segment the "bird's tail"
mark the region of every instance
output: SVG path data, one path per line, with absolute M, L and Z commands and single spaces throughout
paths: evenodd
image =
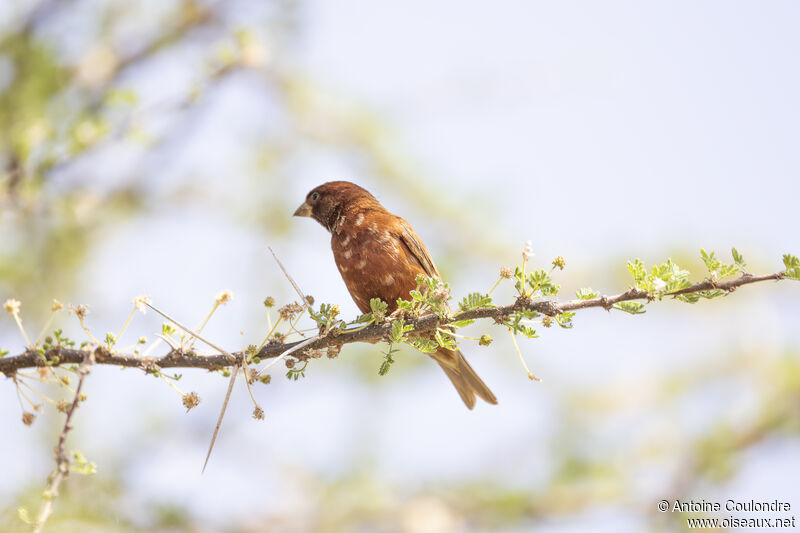
M 488 387 L 474 371 L 460 351 L 452 351 L 444 348 L 440 348 L 430 356 L 436 360 L 452 383 L 468 408 L 472 410 L 476 402 L 476 395 L 491 404 L 497 404 L 497 399 Z

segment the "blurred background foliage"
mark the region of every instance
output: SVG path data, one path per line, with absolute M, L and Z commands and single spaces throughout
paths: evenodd
M 26 322 L 41 324 L 52 298 L 89 304 L 97 331 L 117 329 L 133 296 L 146 291 L 179 317 L 196 314 L 222 286 L 233 286 L 238 305 L 208 333 L 236 347 L 264 328 L 263 296 L 293 297 L 265 251 L 267 243 L 277 248 L 304 289 L 355 314 L 330 260 L 324 233 L 289 217 L 308 189 L 327 179 L 349 178 L 361 182 L 419 229 L 458 295 L 491 287 L 500 265 L 517 263 L 521 240 L 531 238 L 544 254 L 567 256 L 564 296 L 587 284 L 608 293 L 628 287 L 623 262 L 644 245 L 648 263 L 668 256 L 700 274 L 694 236 L 729 245 L 753 244 L 752 270 L 774 271 L 780 267 L 770 243 L 740 231 L 723 205 L 709 205 L 689 227 L 731 229 L 688 236 L 685 228 L 647 229 L 647 213 L 620 213 L 617 227 L 567 204 L 586 196 L 632 204 L 651 201 L 655 219 L 664 183 L 630 185 L 624 172 L 598 189 L 595 176 L 499 176 L 451 173 L 391 111 L 319 80 L 315 70 L 302 61 L 318 2 L 44 0 L 0 5 L 0 296 L 21 299 Z M 80 411 L 72 440 L 98 464 L 98 474 L 69 478 L 48 529 L 52 531 L 513 531 L 681 529 L 684 516 L 655 512 L 659 499 L 788 498 L 800 465 L 800 364 L 796 326 L 797 287 L 745 288 L 727 301 L 654 310 L 644 317 L 578 316 L 574 333 L 550 332 L 524 349 L 547 385 L 534 390 L 515 361 L 507 338 L 470 353 L 501 399 L 501 406 L 465 414 L 427 361 L 406 350 L 386 378 L 377 378 L 376 347 L 348 347 L 340 359 L 311 365 L 308 379 L 261 389 L 267 422 L 250 421 L 244 395 L 234 401 L 209 473 L 195 478 L 225 384 L 215 376 L 187 376 L 204 399 L 202 408 L 184 415 L 178 398 L 155 380 L 114 369 L 94 369 L 90 399 Z M 61 414 L 45 413 L 31 430 L 20 425 L 12 384 L 2 386 L 3 445 L 0 531 L 25 531 L 16 508 L 37 510 Z M 492 147 L 465 144 L 456 127 L 437 132 L 460 167 Z M 736 199 L 760 213 L 789 217 L 766 197 L 740 191 Z M 23 345 L 7 319 L 0 323 L 0 346 L 16 353 Z M 519 154 L 498 153 L 498 166 L 531 159 L 525 146 Z M 154 335 L 159 322 L 150 315 L 134 334 Z M 770 233 L 774 245 L 797 245 L 783 229 Z M 639 241 L 621 228 L 646 226 Z M 78 328 L 66 317 L 58 325 L 74 333 Z M 576 159 L 592 146 L 575 144 Z M 476 324 L 474 333 L 501 333 Z M 425 69 L 415 83 L 426 86 Z

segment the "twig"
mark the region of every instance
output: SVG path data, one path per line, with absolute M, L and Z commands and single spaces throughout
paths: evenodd
M 84 352 L 84 359 L 78 371 L 78 381 L 73 400 L 67 411 L 64 425 L 60 433 L 55 451 L 56 468 L 48 477 L 46 488 L 44 494 L 45 501 L 35 523 L 33 533 L 40 533 L 52 513 L 54 500 L 58 495 L 60 484 L 69 475 L 70 463 L 65 451 L 66 438 L 72 428 L 70 424 L 73 416 L 80 402 L 82 386 L 85 378 L 89 372 L 89 368 L 92 362 L 92 352 Z

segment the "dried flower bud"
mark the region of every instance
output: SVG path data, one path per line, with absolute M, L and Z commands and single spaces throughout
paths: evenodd
M 233 295 L 231 290 L 227 289 L 220 292 L 216 297 L 215 304 L 218 305 L 222 305 L 228 303 L 232 299 Z
M 504 266 L 500 268 L 500 274 L 501 278 L 505 279 L 509 279 L 513 277 L 513 272 L 510 267 Z
M 15 299 L 11 298 L 6 300 L 4 306 L 6 311 L 13 315 L 15 315 L 20 312 L 21 302 Z
M 531 241 L 526 241 L 525 245 L 523 249 L 522 254 L 523 261 L 527 261 L 530 260 L 533 255 Z
M 147 309 L 147 305 L 151 303 L 151 299 L 150 295 L 140 295 L 134 298 L 133 302 L 137 310 L 144 314 L 145 314 Z
M 308 357 L 317 359 L 322 357 L 323 353 L 324 352 L 320 349 L 313 349 L 308 351 Z
M 290 369 L 292 369 L 295 365 L 295 360 L 290 358 L 286 358 L 288 359 L 285 359 L 285 366 Z
M 552 317 L 548 316 L 544 316 L 542 319 L 542 324 L 543 326 L 548 328 L 552 326 L 553 321 Z
M 267 374 L 260 377 L 259 380 L 262 384 L 269 384 L 271 381 L 271 375 Z
M 265 307 L 270 308 L 274 306 L 275 304 L 275 300 L 274 298 L 270 296 L 271 297 L 266 297 L 263 303 Z
M 253 411 L 252 417 L 257 420 L 263 420 L 264 418 L 264 412 L 262 408 L 260 406 L 256 405 Z
M 443 301 L 448 299 L 450 291 L 448 287 L 444 283 L 440 281 L 437 286 L 433 293 L 433 297 L 439 300 Z
M 64 306 L 63 303 L 56 299 L 53 299 L 53 303 L 51 309 L 51 311 L 55 312 L 59 310 L 63 309 Z
M 285 305 L 277 310 L 281 318 L 288 321 L 293 321 L 297 314 L 302 311 L 302 306 L 295 302 L 294 303 Z
M 480 337 L 479 344 L 481 346 L 486 346 L 490 345 L 493 340 L 491 336 L 488 334 L 484 334 Z
M 22 415 L 22 422 L 27 426 L 28 426 L 32 425 L 35 420 L 36 416 L 33 413 L 25 411 Z
M 306 295 L 305 298 L 309 306 L 313 306 L 315 301 L 314 297 L 311 295 Z
M 553 266 L 558 268 L 562 271 L 565 266 L 565 260 L 562 256 L 558 256 L 552 262 Z
M 80 305 L 78 306 L 71 306 L 71 311 L 75 314 L 78 319 L 82 321 L 86 316 L 88 312 L 88 308 L 84 305 Z
M 196 392 L 191 392 L 184 395 L 182 402 L 184 406 L 187 410 L 187 412 L 194 408 L 200 403 L 201 399 Z
M 70 402 L 66 401 L 59 401 L 56 406 L 59 413 L 66 413 L 71 405 Z

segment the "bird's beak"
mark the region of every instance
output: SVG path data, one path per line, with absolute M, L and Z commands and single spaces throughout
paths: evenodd
M 306 202 L 302 203 L 294 213 L 294 216 L 308 217 L 312 217 L 312 209 L 310 205 Z

